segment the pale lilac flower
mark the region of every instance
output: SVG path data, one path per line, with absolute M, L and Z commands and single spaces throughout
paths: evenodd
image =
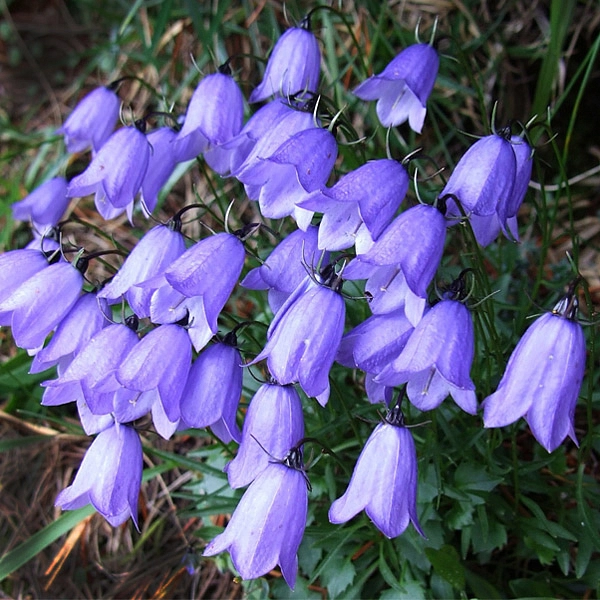
M 400 355 L 381 371 L 374 381 L 391 386 L 407 383 L 407 394 L 411 402 L 422 411 L 435 409 L 450 394 L 454 400 L 462 409 L 471 414 L 475 414 L 477 410 L 475 386 L 470 377 L 470 371 L 474 353 L 474 331 L 471 316 L 466 306 L 457 300 L 445 299 L 437 303 L 425 314 L 412 333 Z
M 11 324 L 14 340 L 18 346 L 30 350 L 36 350 L 42 347 L 47 335 L 56 328 L 69 312 L 80 296 L 84 279 L 81 271 L 75 266 L 63 260 L 43 268 L 30 277 L 0 302 L 0 324 Z
M 208 164 L 219 173 L 223 174 L 229 171 L 229 162 L 226 158 L 228 154 L 218 149 L 239 134 L 243 125 L 244 102 L 243 96 L 226 63 L 219 68 L 219 72 L 205 76 L 196 88 L 190 101 L 182 128 L 173 144 L 174 149 L 180 161 L 190 160 L 203 153 Z
M 250 168 L 245 169 L 238 177 L 244 184 L 251 200 L 258 200 L 262 216 L 278 219 L 292 214 L 301 229 L 307 230 L 314 212 L 298 205 L 310 196 L 311 192 L 316 192 L 325 185 L 333 168 L 337 155 L 337 145 L 334 135 L 326 129 L 312 127 L 298 132 L 285 141 L 270 155 L 264 156 Z
M 37 373 L 47 369 L 59 362 L 70 361 L 87 343 L 87 342 L 103 328 L 109 324 L 109 317 L 101 308 L 96 293 L 84 293 L 79 298 L 68 313 L 60 323 L 50 341 L 46 346 L 36 354 L 30 368 L 30 373 Z
M 283 385 L 298 382 L 308 396 L 315 397 L 321 405 L 325 405 L 330 397 L 329 373 L 342 337 L 345 317 L 345 302 L 337 288 L 340 284 L 339 278 L 332 271 L 321 285 L 311 281 L 301 284 L 282 306 L 269 327 L 267 344 L 263 350 L 250 364 L 254 364 L 266 357 L 269 370 L 277 382 Z
M 206 546 L 203 556 L 212 556 L 226 550 L 230 552 L 234 566 L 244 579 L 255 579 L 271 571 L 278 564 L 286 582 L 293 590 L 295 584 L 298 566 L 297 551 L 303 536 L 306 523 L 308 499 L 307 482 L 303 467 L 301 451 L 294 447 L 283 460 L 271 463 L 263 470 L 247 489 L 234 512 L 225 530 Z
M 111 134 L 119 117 L 120 101 L 116 93 L 109 87 L 100 87 L 87 94 L 75 107 L 63 125 L 57 132 L 63 134 L 68 151 L 72 153 L 85 151 L 90 145 L 94 152 L 98 152 Z
M 378 425 L 367 441 L 359 457 L 350 482 L 344 495 L 332 503 L 329 512 L 329 520 L 335 524 L 344 523 L 363 510 L 381 532 L 389 538 L 397 537 L 405 530 L 410 521 L 420 534 L 424 536 L 418 521 L 416 504 L 417 488 L 417 460 L 414 442 L 409 430 L 405 427 L 400 409 L 396 407 L 387 414 L 384 422 Z
M 67 180 L 63 177 L 55 177 L 43 183 L 22 200 L 12 205 L 13 219 L 24 221 L 31 221 L 36 229 L 43 232 L 49 227 L 55 227 L 64 213 L 70 201 L 67 195 Z
M 304 437 L 304 426 L 301 399 L 292 385 L 282 386 L 265 382 L 252 398 L 245 417 L 240 447 L 236 456 L 225 468 L 228 476 L 229 483 L 232 488 L 239 488 L 250 484 L 272 461 L 272 456 L 282 456 Z
M 115 423 L 113 427 L 102 430 L 87 451 L 72 485 L 63 490 L 56 499 L 55 505 L 65 510 L 74 510 L 90 504 L 114 527 L 121 526 L 130 516 L 138 529 L 137 507 L 143 467 L 142 456 L 142 446 L 137 432 L 131 427 Z
M 191 367 L 181 399 L 181 418 L 187 426 L 197 428 L 211 427 L 220 422 L 227 433 L 226 440 L 217 435 L 225 443 L 229 443 L 232 439 L 239 443 L 242 437 L 236 422 L 237 410 L 242 393 L 243 362 L 239 351 L 236 346 L 236 337 L 233 332 L 225 336 L 224 342 L 219 342 L 205 349 L 196 359 Z
M 276 43 L 269 58 L 262 82 L 250 95 L 249 102 L 258 102 L 274 95 L 287 97 L 303 91 L 316 92 L 318 87 L 320 71 L 320 51 L 318 41 L 310 29 L 309 21 L 305 18 L 300 27 L 294 27 L 286 30 Z
M 325 266 L 329 261 L 329 254 L 319 252 L 317 247 L 318 231 L 317 226 L 309 226 L 306 231 L 298 229 L 284 237 L 281 241 L 273 250 L 261 266 L 251 270 L 242 281 L 241 285 L 249 289 L 258 290 L 267 289 L 269 305 L 275 314 L 290 295 L 306 277 L 306 264 L 309 269 L 316 269 L 318 262 Z
M 377 114 L 381 123 L 386 127 L 398 126 L 408 120 L 411 129 L 417 133 L 421 132 L 426 112 L 426 103 L 435 83 L 439 66 L 439 57 L 436 50 L 431 45 L 422 43 L 410 46 L 398 54 L 379 75 L 374 75 L 354 89 L 353 94 L 364 100 L 377 100 Z
M 150 145 L 144 134 L 136 127 L 123 127 L 114 133 L 101 148 L 85 171 L 71 181 L 68 187 L 67 193 L 69 197 L 82 197 L 94 192 L 96 208 L 105 219 L 113 218 L 127 209 L 132 210 L 134 200 L 141 188 L 147 170 L 150 154 Z
M 185 252 L 185 240 L 181 232 L 181 222 L 179 218 L 174 218 L 166 225 L 158 225 L 146 233 L 137 243 L 123 264 L 109 283 L 98 293 L 98 297 L 113 301 L 117 300 L 124 296 L 138 317 L 143 318 L 150 316 L 150 294 L 136 285 L 163 273 L 173 262 Z
M 397 161 L 385 159 L 371 161 L 346 174 L 332 188 L 323 188 L 320 194 L 313 194 L 310 198 L 299 203 L 300 207 L 324 214 L 319 229 L 319 248 L 333 251 L 348 248 L 356 244 L 358 254 L 363 253 L 362 249 L 378 238 L 394 216 L 401 204 L 408 189 L 409 178 L 405 168 Z
M 551 313 L 546 313 L 531 324 L 513 351 L 497 391 L 484 399 L 484 427 L 504 427 L 524 416 L 533 434 L 541 445 L 549 452 L 554 451 L 568 435 L 577 444 L 573 423 L 574 413 L 585 370 L 586 354 L 585 339 L 582 327 L 575 321 L 577 300 L 570 294 L 557 304 Z

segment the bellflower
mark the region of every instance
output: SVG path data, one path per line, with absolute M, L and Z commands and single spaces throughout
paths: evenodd
M 471 212 L 477 215 L 484 216 L 496 213 L 498 205 L 507 203 L 512 195 L 515 180 L 516 168 L 516 158 L 510 142 L 502 135 L 493 134 L 482 138 L 475 142 L 460 159 L 441 194 L 442 197 L 450 194 L 458 198 L 467 215 Z
M 64 135 L 67 150 L 72 153 L 85 151 L 90 145 L 96 154 L 110 136 L 118 120 L 120 107 L 120 101 L 116 93 L 109 87 L 101 87 L 94 90 L 84 97 L 73 110 L 61 128 L 56 132 Z
M 334 135 L 326 129 L 311 127 L 293 135 L 279 146 L 271 155 L 264 157 L 251 168 L 247 169 L 238 177 L 245 185 L 251 200 L 258 200 L 262 215 L 269 218 L 278 219 L 292 214 L 301 229 L 307 230 L 314 212 L 297 205 L 326 184 L 337 157 L 337 145 Z
M 87 451 L 72 485 L 63 490 L 56 498 L 55 505 L 65 510 L 74 510 L 90 504 L 115 528 L 131 517 L 138 530 L 137 508 L 143 468 L 142 455 L 142 447 L 138 433 L 131 427 L 116 423 L 111 427 L 103 430 L 96 438 Z
M 301 451 L 293 448 L 283 460 L 269 463 L 247 489 L 234 512 L 225 530 L 206 546 L 203 556 L 212 556 L 226 550 L 230 552 L 233 563 L 243 579 L 255 579 L 267 573 L 277 565 L 280 565 L 283 576 L 290 588 L 294 588 L 298 566 L 297 551 L 303 536 L 306 523 L 308 499 L 306 475 L 303 470 Z
M 218 148 L 232 139 L 240 133 L 243 123 L 244 99 L 239 87 L 231 75 L 230 69 L 227 63 L 219 68 L 219 72 L 205 76 L 194 91 L 188 107 L 183 126 L 173 145 L 181 161 L 191 160 L 203 152 L 208 164 L 219 173 L 223 174 L 229 170 L 229 164 L 219 154 Z
M 375 279 L 377 284 L 368 286 L 367 290 L 373 293 L 373 301 L 371 305 L 373 312 L 387 312 L 406 304 L 406 314 L 415 326 L 424 310 L 428 286 L 433 278 L 441 260 L 445 241 L 446 223 L 443 213 L 445 206 L 441 205 L 435 206 L 420 204 L 403 212 L 389 225 L 366 253 L 360 255 L 348 265 L 345 271 L 345 278 L 354 279 L 366 277 Z M 379 268 L 375 269 L 364 265 L 372 265 Z
M 271 456 L 282 456 L 304 437 L 304 426 L 301 400 L 295 388 L 290 385 L 282 386 L 265 382 L 252 398 L 245 417 L 241 441 L 236 457 L 225 468 L 231 488 L 239 488 L 248 485 L 272 462 Z
M 347 489 L 343 496 L 333 502 L 329 511 L 329 520 L 335 524 L 344 523 L 364 509 L 366 513 L 380 531 L 389 538 L 397 537 L 405 530 L 410 521 L 420 534 L 424 536 L 418 521 L 416 504 L 417 488 L 417 460 L 414 442 L 409 430 L 404 426 L 402 415 L 398 407 L 387 413 L 385 421 L 378 425 L 367 441 L 359 457 Z
M 273 250 L 261 266 L 251 270 L 241 282 L 242 287 L 257 290 L 268 289 L 268 301 L 273 313 L 277 313 L 279 309 L 291 294 L 306 277 L 305 263 L 310 268 L 316 268 L 320 259 L 322 264 L 327 264 L 329 259 L 328 253 L 323 253 L 322 259 L 317 247 L 318 228 L 314 226 L 309 226 L 306 231 L 299 229 L 286 236 Z
M 236 346 L 236 335 L 232 332 L 226 336 L 224 340 L 207 348 L 200 354 L 191 367 L 181 401 L 181 418 L 187 426 L 197 428 L 211 427 L 220 421 L 226 433 L 226 440 L 218 436 L 225 443 L 229 443 L 232 439 L 239 443 L 241 436 L 236 420 L 237 409 L 242 393 L 242 383 L 243 369 L 241 356 Z
M 284 115 L 293 111 L 292 103 L 285 98 L 276 98 L 263 106 L 250 117 L 239 133 L 230 140 L 219 147 L 221 155 L 219 174 L 236 173 L 249 155 L 258 140 L 276 125 Z M 227 163 L 223 163 L 225 155 L 227 156 Z
M 474 385 L 469 374 L 474 354 L 474 332 L 472 320 L 468 309 L 459 300 L 445 299 L 439 302 L 428 311 L 414 329 L 400 355 L 381 371 L 374 381 L 391 386 L 407 383 L 407 394 L 411 402 L 422 411 L 435 409 L 450 394 L 454 400 L 462 409 L 471 414 L 476 414 L 477 404 Z
M 383 314 L 374 314 L 349 332 L 343 337 L 336 356 L 336 361 L 349 368 L 359 368 L 368 374 L 367 381 L 372 381 L 374 375 L 378 375 L 381 371 L 401 353 L 414 328 L 402 309 Z M 369 400 L 374 403 L 379 402 L 388 397 L 390 392 L 375 384 L 366 385 Z
M 35 355 L 29 373 L 37 373 L 47 369 L 59 362 L 70 361 L 87 343 L 93 336 L 109 323 L 107 316 L 100 307 L 98 299 L 95 293 L 84 293 L 79 298 L 57 328 L 49 343 Z
M 133 346 L 115 373 L 116 381 L 127 390 L 151 396 L 152 400 L 149 404 L 154 409 L 155 402 L 159 401 L 167 419 L 175 427 L 165 429 L 155 425 L 160 434 L 167 439 L 174 431 L 181 415 L 180 404 L 191 364 L 192 352 L 190 340 L 184 328 L 173 323 L 157 327 L 144 336 L 139 343 Z M 142 407 L 146 404 L 137 397 L 138 410 L 131 411 L 129 394 L 125 394 L 126 402 L 121 406 L 121 398 L 118 394 L 115 400 L 115 415 L 118 421 L 127 422 L 146 414 Z M 109 391 L 109 387 L 105 385 L 102 390 Z
M 0 305 L 6 300 L 26 281 L 34 275 L 49 266 L 49 259 L 48 255 L 39 249 L 28 248 L 10 251 L 0 254 L 0 273 L 2 273 L 2 284 L 0 287 Z M 8 311 L 4 312 L 0 309 L 0 325 L 10 325 L 12 311 Z M 60 254 L 56 253 L 53 259 L 59 260 Z
M 568 435 L 577 444 L 573 423 L 574 413 L 584 374 L 586 358 L 585 338 L 582 327 L 575 321 L 577 301 L 571 294 L 557 304 L 551 313 L 544 314 L 532 323 L 518 343 L 512 354 L 496 392 L 484 399 L 484 424 L 485 428 L 506 426 L 524 416 L 538 442 L 549 452 L 554 451 Z
M 192 336 L 192 329 L 196 328 L 194 345 L 198 351 L 217 331 L 217 322 L 218 316 L 229 298 L 240 276 L 245 258 L 245 251 L 243 243 L 236 235 L 228 233 L 219 233 L 199 241 L 175 260 L 165 272 L 165 279 L 175 291 L 187 298 L 197 298 L 202 304 L 202 310 L 195 311 L 190 307 L 190 314 L 194 312 L 189 332 Z
M 127 319 L 126 324 L 117 323 L 109 325 L 98 332 L 80 350 L 69 365 L 55 380 L 44 381 L 42 385 L 46 388 L 41 405 L 48 406 L 64 404 L 84 398 L 92 414 L 107 414 L 113 412 L 114 392 L 105 393 L 97 391 L 97 387 L 110 380 L 112 389 L 116 389 L 114 375 L 128 353 L 139 341 L 135 331 L 137 327 L 137 318 Z
M 305 285 L 301 284 L 282 306 L 269 327 L 267 344 L 251 365 L 267 357 L 268 367 L 275 380 L 282 385 L 299 382 L 302 388 L 308 396 L 315 397 L 323 407 L 328 401 L 330 389 L 329 382 L 329 371 L 332 365 L 343 334 L 345 311 L 344 299 L 335 288 L 340 285 L 339 278 L 334 273 L 322 285 L 308 281 Z
M 320 194 L 316 194 L 298 204 L 303 208 L 323 213 L 323 218 L 319 228 L 319 248 L 333 251 L 348 248 L 356 244 L 358 254 L 364 252 L 363 248 L 372 244 L 390 222 L 401 204 L 407 192 L 409 180 L 406 170 L 399 162 L 387 159 L 370 161 L 345 175 L 332 187 L 322 189 Z
M 83 276 L 80 270 L 64 260 L 60 261 L 40 270 L 29 278 L 0 303 L 0 324 L 10 323 L 15 341 L 18 346 L 30 350 L 36 350 L 41 348 L 47 335 L 56 328 L 77 301 L 81 293 L 83 282 Z
M 145 177 L 150 155 L 150 145 L 144 134 L 136 127 L 123 127 L 114 133 L 105 143 L 85 171 L 73 179 L 68 186 L 67 193 L 69 197 L 82 197 L 95 192 L 95 202 L 98 212 L 106 219 L 114 218 L 126 208 L 131 212 L 135 196 L 140 190 Z
M 32 221 L 34 228 L 43 233 L 47 227 L 55 227 L 64 213 L 68 205 L 70 200 L 67 196 L 67 180 L 63 177 L 55 177 L 43 183 L 22 200 L 12 205 L 13 217 L 16 220 L 27 221 Z
M 185 241 L 181 232 L 181 222 L 179 218 L 174 218 L 166 225 L 158 225 L 146 233 L 137 243 L 123 264 L 109 283 L 98 293 L 98 297 L 113 301 L 117 300 L 124 295 L 131 307 L 140 318 L 148 317 L 150 313 L 150 294 L 136 285 L 163 273 L 185 250 Z
M 302 91 L 316 92 L 318 87 L 320 71 L 320 51 L 317 39 L 310 30 L 310 24 L 307 17 L 299 27 L 294 27 L 286 30 L 276 43 L 269 58 L 262 82 L 252 93 L 249 99 L 250 103 L 262 101 L 274 95 L 287 97 Z
M 377 100 L 377 114 L 381 123 L 386 127 L 398 126 L 408 120 L 411 129 L 417 133 L 421 132 L 426 112 L 426 102 L 433 88 L 439 67 L 439 57 L 436 50 L 431 45 L 422 43 L 409 46 L 397 55 L 380 74 L 371 77 L 354 89 L 353 94 L 365 101 Z

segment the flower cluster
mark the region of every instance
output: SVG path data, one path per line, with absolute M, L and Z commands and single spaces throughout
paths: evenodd
M 32 373 L 56 366 L 56 377 L 44 381 L 43 405 L 75 403 L 85 432 L 96 435 L 72 484 L 60 493 L 55 504 L 69 510 L 90 503 L 115 527 L 131 517 L 136 527 L 143 450 L 135 422 L 149 417 L 157 433 L 167 440 L 179 429 L 206 428 L 223 443 L 240 445 L 225 469 L 231 488 L 247 487 L 225 530 L 205 547 L 205 557 L 227 550 L 242 578 L 257 578 L 279 565 L 285 580 L 293 589 L 298 569 L 297 554 L 307 521 L 310 485 L 302 451 L 306 442 L 303 409 L 314 398 L 320 411 L 332 397 L 330 374 L 335 362 L 363 372 L 366 395 L 371 403 L 385 403 L 386 414 L 361 449 L 347 489 L 329 508 L 330 523 L 344 523 L 363 511 L 386 537 L 400 536 L 410 524 L 423 536 L 417 506 L 417 448 L 393 389 L 403 385 L 410 405 L 422 412 L 436 409 L 449 395 L 467 415 L 476 415 L 479 408 L 471 368 L 477 351 L 466 269 L 436 297 L 432 290 L 453 225 L 468 222 L 481 246 L 491 244 L 501 232 L 511 240 L 518 240 L 517 215 L 530 181 L 533 153 L 525 130 L 514 136 L 510 127 L 478 140 L 460 160 L 434 202 L 408 202 L 410 162 L 383 158 L 339 170 L 337 117 L 320 106 L 321 52 L 308 18 L 285 32 L 272 49 L 261 84 L 249 95 L 249 103 L 268 101 L 244 122 L 244 97 L 227 63 L 202 79 L 192 94 L 179 131 L 165 126 L 148 131 L 144 118 L 113 131 L 120 106 L 115 85 L 85 95 L 60 130 L 69 153 L 93 149 L 88 167 L 69 182 L 60 177 L 50 179 L 13 207 L 15 219 L 29 220 L 41 236 L 31 247 L 1 254 L 0 325 L 11 327 L 16 344 L 33 355 Z M 218 174 L 236 179 L 263 218 L 289 220 L 279 230 L 290 231 L 256 266 L 246 240 L 261 227 L 252 222 L 235 231 L 212 232 L 192 243 L 182 232 L 182 216 L 189 206 L 143 235 L 110 279 L 95 286 L 84 277 L 93 254 L 78 253 L 71 262 L 64 257 L 73 250 L 52 240 L 49 231 L 58 226 L 70 200 L 93 194 L 97 212 L 105 219 L 155 211 L 160 192 L 178 164 L 200 156 Z M 502 427 L 524 417 L 537 441 L 551 453 L 567 436 L 576 441 L 572 418 L 585 371 L 585 338 L 576 318 L 575 288 L 553 310 L 533 323 L 516 346 L 496 391 L 482 402 L 485 428 Z M 405 123 L 420 134 L 440 63 L 435 46 L 421 43 L 403 49 L 382 72 L 359 84 L 352 93 L 361 100 L 377 100 L 378 119 L 387 128 Z M 238 287 L 267 291 L 271 318 L 262 349 L 237 342 L 242 330 L 256 325 L 240 320 L 228 328 Z M 345 333 L 349 298 L 344 282 L 365 296 L 370 315 Z M 261 365 L 267 378 L 252 396 L 241 424 L 240 400 L 244 397 L 244 376 Z

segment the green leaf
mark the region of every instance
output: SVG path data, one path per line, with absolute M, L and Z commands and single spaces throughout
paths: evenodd
M 455 588 L 460 590 L 464 590 L 465 584 L 465 572 L 458 553 L 454 547 L 449 545 L 443 545 L 440 549 L 426 548 L 425 552 L 438 575 L 448 582 Z
M 356 572 L 355 568 L 349 557 L 337 554 L 333 560 L 329 561 L 325 569 L 322 570 L 321 577 L 321 584 L 328 589 L 329 597 L 334 598 L 339 597 L 346 588 L 353 583 Z
M 24 564 L 33 558 L 40 552 L 74 527 L 84 519 L 94 513 L 95 509 L 91 504 L 80 509 L 63 513 L 58 519 L 33 535 L 26 541 L 14 549 L 3 556 L 0 560 L 0 581 L 1 581 Z

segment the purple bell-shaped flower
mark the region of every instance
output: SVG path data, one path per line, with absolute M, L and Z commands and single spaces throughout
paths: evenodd
M 73 179 L 69 184 L 67 194 L 71 197 L 82 197 L 94 192 L 96 208 L 103 218 L 110 219 L 115 217 L 126 209 L 131 212 L 135 196 L 140 190 L 145 177 L 150 155 L 150 145 L 145 135 L 136 127 L 123 127 L 114 133 L 102 147 L 85 171 Z
M 471 316 L 465 305 L 455 299 L 443 299 L 427 311 L 410 336 L 401 354 L 380 372 L 375 381 L 392 387 L 407 382 L 407 394 L 411 402 L 422 411 L 435 409 L 450 394 L 454 400 L 462 409 L 471 414 L 475 414 L 477 410 L 475 386 L 470 377 L 470 370 L 474 354 L 474 331 Z M 448 291 L 448 297 L 452 297 Z
M 290 28 L 279 38 L 269 58 L 262 82 L 250 95 L 249 102 L 253 103 L 264 100 L 274 95 L 287 97 L 303 91 L 310 92 L 316 92 L 318 87 L 320 71 L 320 53 L 318 41 L 310 29 L 309 19 L 305 18 L 300 27 Z
M 341 280 L 331 267 L 326 267 L 327 276 L 317 275 L 323 283 L 316 283 L 310 280 L 300 285 L 284 304 L 276 315 L 268 330 L 268 340 L 264 350 L 249 364 L 255 364 L 266 357 L 269 370 L 277 382 L 283 385 L 298 382 L 308 396 L 315 397 L 323 407 L 328 401 L 330 389 L 329 382 L 329 373 L 342 337 L 345 317 L 345 302 L 338 290 L 341 285 Z
M 143 318 L 150 316 L 150 294 L 136 285 L 163 273 L 171 264 L 185 252 L 185 241 L 181 231 L 181 218 L 175 217 L 166 225 L 158 225 L 146 233 L 138 242 L 111 281 L 98 293 L 98 297 L 106 299 L 112 302 L 124 296 L 138 317 Z
M 378 425 L 367 441 L 359 457 L 350 482 L 344 495 L 332 503 L 329 512 L 329 520 L 335 524 L 344 523 L 363 510 L 381 532 L 389 538 L 397 537 L 405 530 L 410 521 L 420 534 L 424 536 L 418 521 L 416 504 L 417 488 L 417 460 L 414 442 L 411 434 L 405 426 L 400 408 L 396 407 L 387 414 L 384 422 Z
M 577 444 L 573 423 L 575 407 L 584 375 L 586 358 L 585 338 L 582 327 L 576 321 L 577 300 L 571 292 L 556 305 L 551 313 L 545 314 L 532 323 L 518 343 L 512 354 L 496 392 L 483 400 L 485 428 L 506 426 L 524 416 L 538 442 L 549 452 L 554 451 L 568 435 Z
M 278 147 L 270 156 L 264 157 L 250 169 L 246 169 L 239 178 L 245 185 L 250 199 L 259 201 L 262 216 L 278 219 L 292 214 L 301 229 L 307 230 L 314 212 L 297 205 L 308 198 L 311 192 L 316 192 L 325 185 L 333 168 L 337 155 L 337 145 L 334 135 L 326 129 L 311 127 L 295 134 Z
M 398 126 L 408 120 L 411 129 L 417 133 L 421 132 L 426 113 L 426 103 L 435 83 L 439 66 L 439 57 L 436 50 L 430 44 L 420 43 L 408 47 L 395 57 L 379 75 L 374 75 L 354 89 L 353 94 L 365 101 L 377 100 L 377 114 L 381 123 L 386 127 Z
M 219 148 L 239 134 L 243 123 L 244 101 L 241 91 L 232 76 L 227 62 L 220 67 L 218 72 L 204 77 L 194 91 L 188 107 L 183 126 L 174 143 L 174 147 L 180 161 L 190 160 L 203 153 L 208 164 L 219 173 L 223 174 L 229 171 L 227 152 L 220 152 Z
M 100 87 L 87 94 L 76 106 L 57 133 L 64 135 L 67 150 L 72 153 L 85 151 L 90 145 L 96 154 L 110 136 L 118 120 L 120 107 L 120 100 L 116 93 L 109 87 Z
M 226 550 L 230 552 L 233 563 L 243 579 L 256 579 L 279 565 L 286 583 L 293 589 L 295 584 L 298 566 L 297 551 L 302 539 L 306 523 L 308 500 L 307 481 L 300 448 L 294 448 L 281 460 L 269 463 L 247 489 L 234 512 L 225 530 L 206 546 L 203 556 L 212 556 Z
M 0 325 L 11 324 L 14 340 L 18 346 L 30 350 L 36 350 L 42 347 L 47 335 L 59 325 L 80 297 L 84 279 L 81 271 L 75 266 L 63 260 L 41 269 L 30 277 L 0 303 Z
M 67 195 L 67 180 L 63 177 L 55 177 L 43 183 L 22 200 L 13 204 L 12 207 L 14 219 L 24 221 L 31 221 L 35 229 L 42 233 L 49 227 L 55 227 L 64 213 L 70 201 Z
M 242 392 L 243 362 L 239 351 L 236 346 L 237 342 L 235 332 L 230 332 L 223 341 L 210 346 L 200 354 L 191 367 L 181 401 L 181 417 L 186 426 L 197 428 L 210 427 L 221 424 L 213 433 L 225 443 L 235 440 L 238 444 L 242 437 L 236 422 L 237 411 Z M 217 433 L 226 432 L 225 439 Z
M 405 168 L 397 161 L 386 159 L 370 161 L 345 175 L 332 187 L 322 189 L 320 194 L 314 194 L 308 199 L 299 203 L 300 207 L 323 213 L 323 218 L 319 228 L 319 248 L 334 251 L 348 248 L 356 244 L 359 254 L 377 238 L 391 221 L 402 202 L 408 189 L 409 178 Z
M 143 468 L 142 447 L 138 433 L 131 427 L 117 423 L 103 430 L 96 438 L 87 451 L 72 485 L 63 490 L 56 498 L 55 505 L 65 510 L 74 510 L 90 504 L 114 527 L 121 526 L 130 516 L 138 529 L 137 508 Z
M 290 385 L 282 386 L 265 382 L 252 398 L 245 417 L 240 447 L 236 456 L 225 468 L 228 476 L 229 483 L 232 488 L 239 488 L 250 484 L 272 461 L 271 456 L 283 456 L 295 444 L 304 437 L 304 426 L 301 400 L 295 388 Z
M 329 253 L 320 253 L 317 248 L 318 230 L 317 226 L 311 226 L 305 231 L 299 229 L 286 236 L 273 250 L 261 266 L 251 270 L 242 281 L 241 285 L 249 289 L 258 290 L 269 289 L 268 296 L 269 305 L 275 315 L 291 294 L 306 277 L 306 264 L 309 269 L 315 269 L 318 263 L 327 264 L 329 260 Z

